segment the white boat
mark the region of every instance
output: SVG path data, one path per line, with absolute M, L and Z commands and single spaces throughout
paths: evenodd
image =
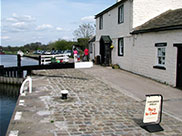
M 17 53 L 18 54 L 22 57 L 24 54 L 20 49 Z

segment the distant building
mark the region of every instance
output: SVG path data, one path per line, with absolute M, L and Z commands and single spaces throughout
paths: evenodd
M 179 87 L 182 86 L 182 74 L 180 73 L 182 70 L 182 58 L 182 19 L 182 0 L 121 0 L 116 3 L 110 7 L 101 12 L 95 16 L 96 20 L 96 34 L 95 41 L 90 42 L 91 47 L 90 48 L 94 49 L 94 54 L 90 55 L 91 59 L 94 59 L 95 56 L 100 56 L 100 62 L 106 65 L 113 64 L 117 64 L 123 69 L 151 78 L 170 85 Z M 112 49 L 112 45 L 114 48 Z

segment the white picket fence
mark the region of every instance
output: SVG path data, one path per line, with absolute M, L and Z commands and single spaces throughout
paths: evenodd
M 41 64 L 45 65 L 46 64 L 50 64 L 51 63 L 51 59 L 54 58 L 56 59 L 54 60 L 62 60 L 62 62 L 69 62 L 69 55 L 67 54 L 58 54 L 54 55 L 41 55 Z M 74 57 L 74 61 L 75 67 L 76 69 L 83 68 L 89 68 L 93 67 L 93 62 L 88 62 L 90 61 L 84 62 L 78 62 L 76 57 Z
M 59 60 L 63 62 L 69 62 L 69 58 L 68 54 L 58 54 L 54 55 L 41 55 L 41 64 L 45 65 L 46 64 L 50 64 L 51 63 L 51 59 L 54 58 L 56 59 L 54 60 Z

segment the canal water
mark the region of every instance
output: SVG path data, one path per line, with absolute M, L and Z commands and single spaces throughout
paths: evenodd
M 14 109 L 16 105 L 16 102 L 18 98 L 19 94 L 20 86 L 12 85 L 0 84 L 0 136 L 4 136 L 6 135 L 7 127 L 8 129 L 9 122 L 13 113 Z M 4 67 L 18 66 L 17 65 L 17 56 L 15 55 L 0 55 L 0 65 L 4 65 Z M 24 57 L 22 59 L 22 65 L 38 65 L 38 61 L 28 58 Z

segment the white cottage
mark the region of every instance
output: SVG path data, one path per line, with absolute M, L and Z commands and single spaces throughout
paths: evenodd
M 182 71 L 180 58 L 182 58 L 182 48 L 181 50 L 182 42 L 182 8 L 182 0 L 121 0 L 116 3 L 110 7 L 101 12 L 95 16 L 96 20 L 96 35 L 94 43 L 91 48 L 94 55 L 92 53 L 91 59 L 94 59 L 95 56 L 100 56 L 100 62 L 106 65 L 111 64 L 119 64 L 121 68 L 165 83 L 178 87 L 182 86 L 182 74 L 179 73 Z M 115 46 L 111 49 L 111 45 Z

